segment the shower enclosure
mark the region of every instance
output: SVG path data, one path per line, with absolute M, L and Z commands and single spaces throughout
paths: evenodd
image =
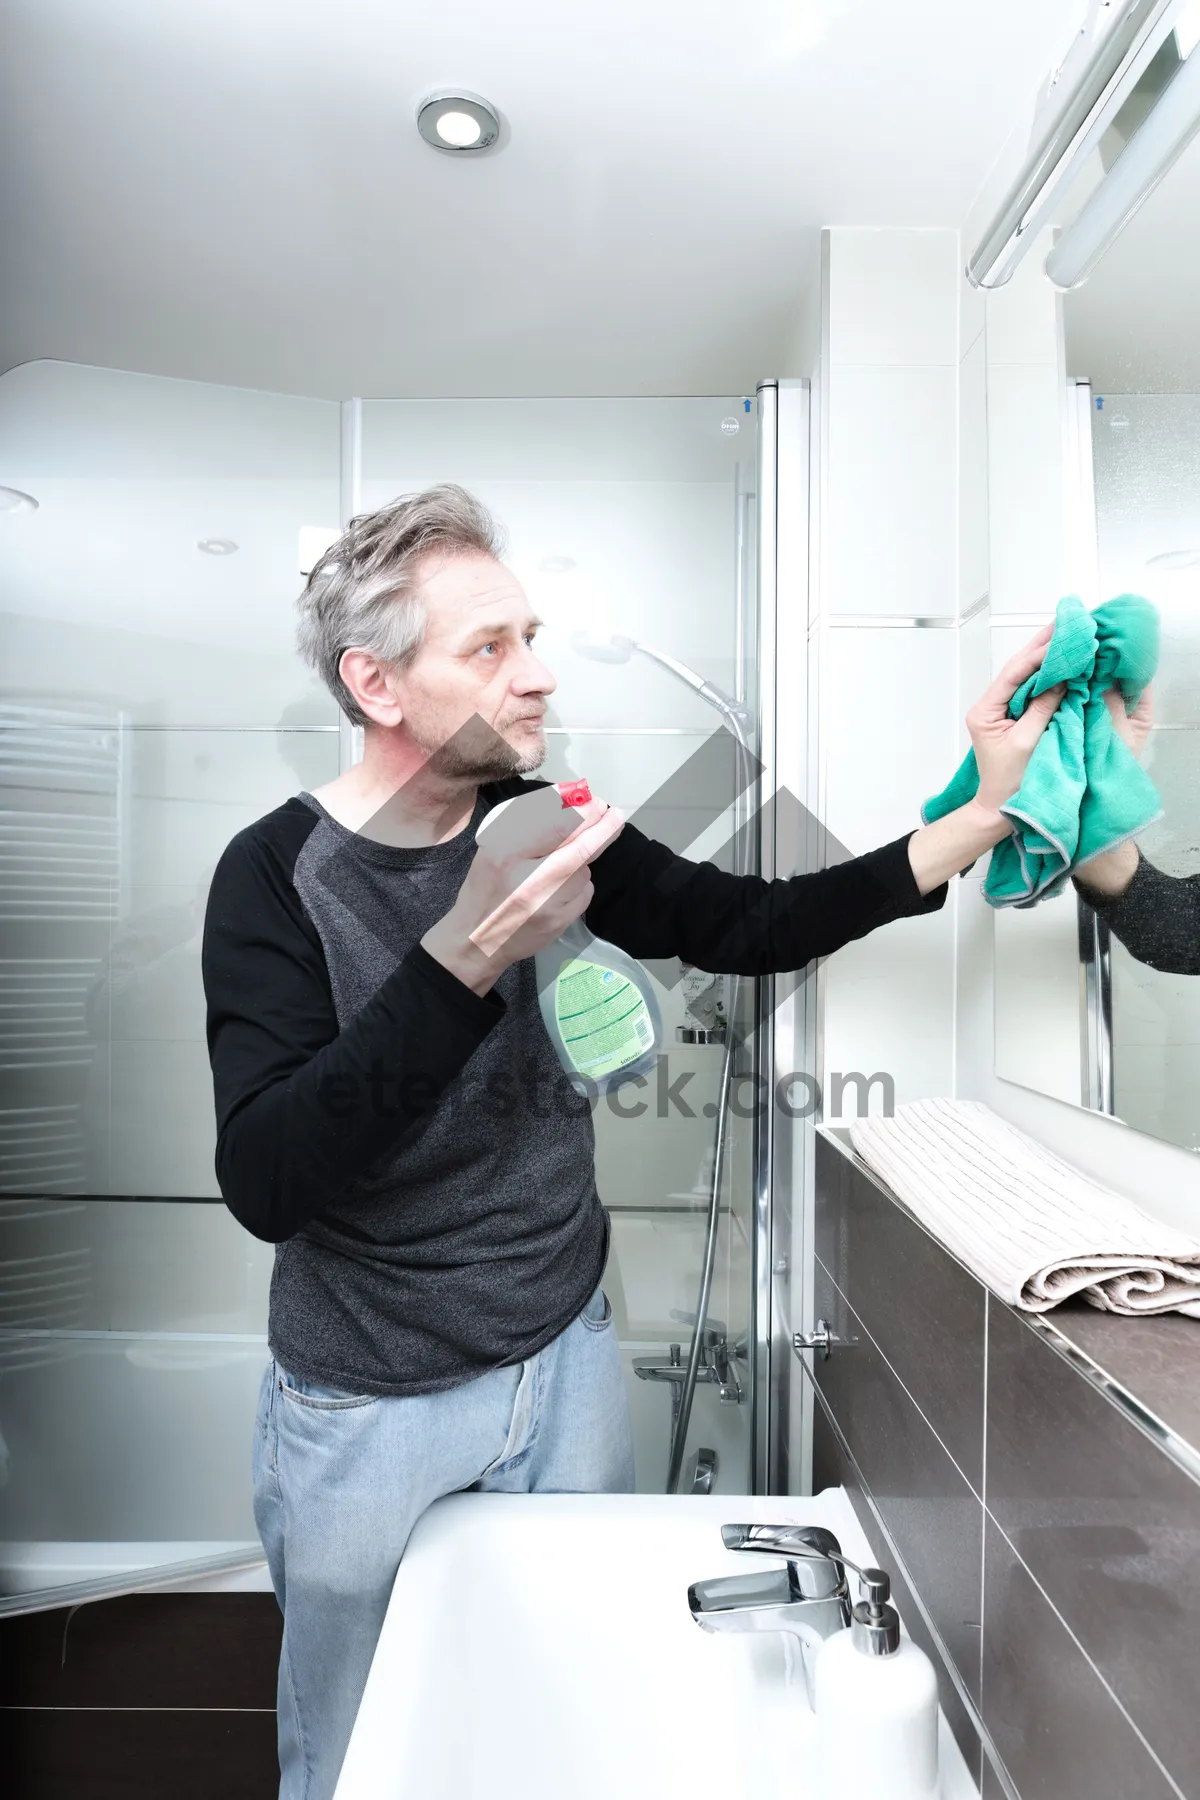
M 807 485 L 805 395 L 798 384 L 765 384 L 752 396 L 664 399 L 318 402 L 42 362 L 0 378 L 0 481 L 39 503 L 0 519 L 3 645 L 4 1013 L 0 1163 L 0 1611 L 46 1605 L 170 1579 L 212 1579 L 258 1560 L 248 1482 L 249 1434 L 263 1360 L 271 1251 L 233 1223 L 216 1190 L 197 942 L 210 870 L 233 832 L 298 790 L 321 784 L 357 753 L 353 734 L 292 652 L 292 604 L 311 545 L 354 513 L 441 479 L 476 491 L 507 529 L 508 558 L 544 623 L 538 648 L 555 675 L 542 777 L 583 776 L 639 828 L 689 856 L 741 871 L 790 874 L 808 853 L 792 813 L 776 804 L 781 744 L 792 768 L 803 740 Z M 595 1107 L 598 1185 L 614 1225 L 608 1273 L 634 1420 L 639 1487 L 747 1491 L 769 1487 L 787 1399 L 772 1281 L 790 1252 L 803 1137 L 768 1104 L 782 1060 L 794 1057 L 803 996 L 669 963 L 651 965 L 667 1032 L 655 1078 L 602 1095 Z M 792 684 L 783 718 L 776 707 L 775 658 L 787 637 Z

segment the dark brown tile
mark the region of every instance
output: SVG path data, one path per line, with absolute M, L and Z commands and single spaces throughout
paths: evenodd
M 1022 1800 L 1170 1800 L 1175 1792 L 996 1526 L 989 1519 L 987 1533 L 983 1700 L 984 1723 Z M 994 1776 L 990 1792 L 1000 1792 Z
M 282 1621 L 274 1596 L 268 1593 L 194 1594 L 156 1593 L 115 1598 L 78 1607 L 20 1616 L 0 1622 L 0 1704 L 9 1706 L 188 1707 L 274 1708 Z
M 816 1252 L 978 1494 L 982 1492 L 985 1290 L 864 1170 L 819 1132 L 816 1150 Z
M 4 1742 L 5 1794 L 18 1800 L 157 1800 L 275 1800 L 279 1784 L 274 1713 L 250 1712 L 14 1711 L 0 1716 Z
M 1200 1321 L 1178 1314 L 1150 1317 L 1129 1318 L 1103 1313 L 1081 1301 L 1054 1310 L 1049 1321 L 1141 1402 L 1195 1448 L 1200 1449 L 1200 1384 L 1195 1377 L 1200 1355 Z
M 815 1362 L 815 1376 L 900 1554 L 956 1666 L 968 1694 L 976 1696 L 979 1682 L 982 1548 L 982 1506 L 876 1348 L 871 1343 L 852 1309 L 819 1264 L 816 1273 L 817 1310 L 829 1319 L 842 1341 L 828 1359 Z
M 1183 1791 L 1200 1795 L 1200 1732 L 1197 1728 L 1196 1692 L 1200 1610 L 1200 1486 L 1013 1313 L 993 1302 L 989 1323 L 988 1508 Z
M 929 1657 L 937 1674 L 940 1703 L 968 1766 L 977 1781 L 982 1753 L 979 1736 L 907 1583 L 882 1535 L 853 1468 L 820 1402 L 814 1405 L 813 1433 L 814 1493 L 831 1485 L 845 1488 L 876 1562 L 889 1573 L 897 1606 L 912 1638 Z M 823 1478 L 818 1484 L 817 1470 Z
M 815 1495 L 829 1487 L 844 1486 L 852 1496 L 858 1492 L 857 1478 L 829 1422 L 827 1415 L 819 1400 L 814 1404 L 812 1450 L 813 1461 L 812 1490 Z

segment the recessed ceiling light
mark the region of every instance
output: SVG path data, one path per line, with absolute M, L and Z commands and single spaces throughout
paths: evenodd
M 461 111 L 451 110 L 438 113 L 435 118 L 435 131 L 440 142 L 454 149 L 466 149 L 478 144 L 483 135 L 483 129 L 474 115 Z
M 206 554 L 220 557 L 229 556 L 237 552 L 239 546 L 235 541 L 221 538 L 208 538 L 197 541 L 197 549 Z
M 40 504 L 32 495 L 8 486 L 0 486 L 0 513 L 35 512 Z
M 457 154 L 486 150 L 496 142 L 500 128 L 498 115 L 490 103 L 478 96 L 461 90 L 443 90 L 427 96 L 420 104 L 417 113 L 418 130 L 427 143 L 439 150 Z

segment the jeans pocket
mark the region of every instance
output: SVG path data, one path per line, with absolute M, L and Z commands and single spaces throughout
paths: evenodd
M 265 1441 L 269 1434 L 274 1394 L 277 1378 L 275 1360 L 269 1358 L 260 1380 L 255 1421 L 255 1429 L 259 1437 Z
M 602 1287 L 598 1287 L 579 1317 L 582 1324 L 590 1330 L 598 1332 L 604 1330 L 611 1324 L 613 1316 L 611 1304 Z
M 373 1405 L 380 1397 L 376 1395 L 361 1395 L 316 1383 L 294 1376 L 277 1364 L 277 1379 L 276 1392 L 290 1402 L 313 1411 L 328 1412 L 348 1411 Z

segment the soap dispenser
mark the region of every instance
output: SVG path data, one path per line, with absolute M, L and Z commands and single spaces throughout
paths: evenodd
M 899 1617 L 890 1600 L 890 1579 L 882 1569 L 866 1569 L 860 1572 L 864 1599 L 854 1607 L 850 1627 L 828 1638 L 816 1658 L 813 1689 L 819 1779 L 816 1790 L 826 1800 L 936 1800 L 938 1789 L 938 1701 L 936 1679 L 930 1660 L 910 1639 L 901 1637 Z

